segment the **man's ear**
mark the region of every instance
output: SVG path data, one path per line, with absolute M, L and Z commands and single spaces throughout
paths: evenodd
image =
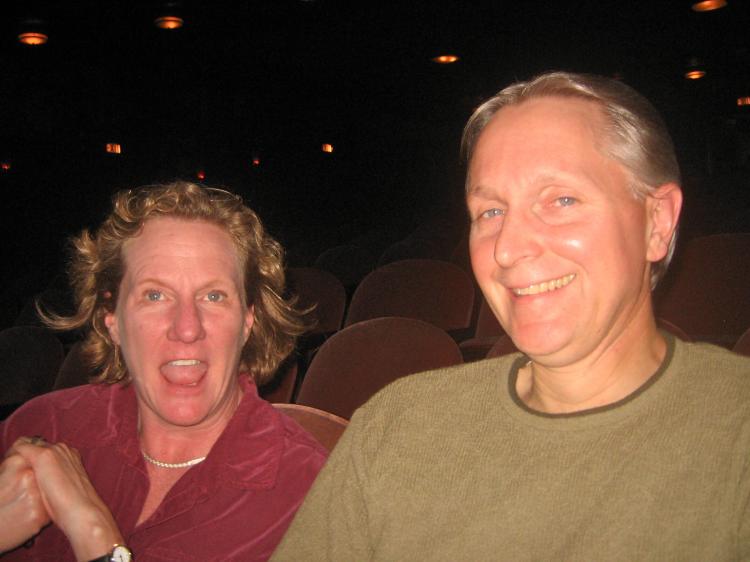
M 104 322 L 107 329 L 112 340 L 116 345 L 120 345 L 120 339 L 119 328 L 116 316 L 114 312 L 107 312 L 104 316 Z
M 653 263 L 660 261 L 667 255 L 670 243 L 675 233 L 678 223 L 683 200 L 681 188 L 675 183 L 669 183 L 661 186 L 647 196 L 647 207 L 649 228 L 647 254 L 647 259 Z

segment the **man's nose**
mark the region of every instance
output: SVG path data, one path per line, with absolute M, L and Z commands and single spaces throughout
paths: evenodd
M 168 338 L 172 340 L 188 343 L 202 339 L 205 335 L 203 324 L 202 314 L 196 303 L 191 299 L 180 300 L 176 305 L 173 318 L 169 329 Z
M 540 246 L 534 217 L 520 212 L 509 210 L 504 218 L 502 226 L 495 239 L 494 256 L 497 263 L 500 267 L 509 268 L 526 259 L 538 255 L 540 251 Z

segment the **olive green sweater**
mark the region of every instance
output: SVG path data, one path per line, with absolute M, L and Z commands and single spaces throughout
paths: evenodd
M 358 561 L 632 560 L 750 560 L 750 361 L 719 348 L 671 341 L 663 366 L 643 387 L 622 401 L 606 407 L 570 415 L 544 415 L 527 409 L 515 395 L 515 376 L 524 359 L 520 354 L 412 376 L 388 386 L 359 410 L 317 480 L 272 560 L 303 562 L 318 560 L 349 562 Z

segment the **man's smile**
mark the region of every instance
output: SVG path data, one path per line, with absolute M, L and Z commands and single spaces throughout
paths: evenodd
M 575 274 L 569 274 L 562 277 L 527 286 L 523 288 L 515 288 L 511 289 L 514 295 L 519 296 L 534 295 L 559 289 L 569 284 L 576 276 Z

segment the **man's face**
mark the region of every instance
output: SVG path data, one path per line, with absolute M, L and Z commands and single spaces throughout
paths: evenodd
M 232 416 L 239 399 L 238 370 L 241 352 L 253 323 L 253 311 L 244 304 L 242 276 L 231 237 L 221 227 L 206 222 L 173 218 L 155 218 L 146 222 L 141 233 L 125 243 L 122 250 L 125 272 L 121 283 L 115 312 L 107 315 L 105 321 L 114 342 L 120 346 L 137 394 L 141 417 L 165 426 L 202 427 L 225 423 Z
M 592 102 L 559 98 L 538 98 L 499 110 L 481 134 L 468 170 L 467 203 L 471 219 L 470 250 L 474 272 L 489 305 L 520 350 L 550 365 L 567 365 L 612 344 L 624 330 L 633 329 L 650 314 L 649 262 L 659 260 L 662 254 L 650 240 L 652 198 L 638 202 L 629 187 L 629 176 L 620 164 L 602 154 L 599 132 L 604 119 Z

